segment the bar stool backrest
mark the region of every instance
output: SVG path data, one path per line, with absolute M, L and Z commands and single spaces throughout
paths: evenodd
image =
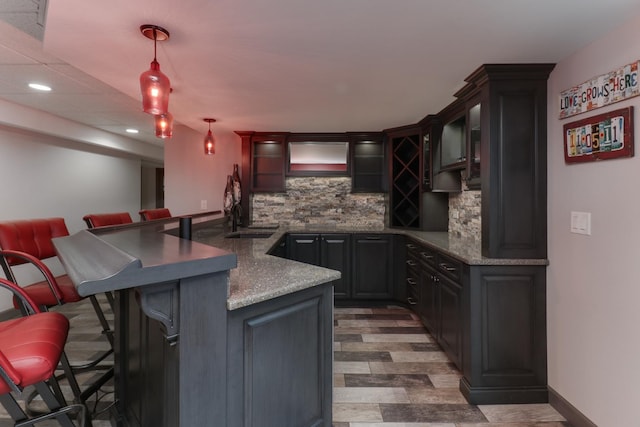
M 46 219 L 39 219 L 21 220 L 0 222 L 0 249 L 13 250 L 24 252 L 31 255 L 36 258 L 41 260 L 57 256 L 51 239 L 58 237 L 68 236 L 69 233 L 63 218 L 48 218 Z M 13 257 L 8 257 L 7 262 L 11 265 L 25 264 L 26 260 Z
M 131 217 L 128 212 L 118 212 L 116 213 L 92 214 L 86 214 L 83 218 L 89 228 L 93 228 L 113 225 L 128 224 L 133 222 Z
M 144 209 L 139 211 L 140 216 L 142 221 L 156 220 L 157 219 L 171 218 L 171 214 L 168 208 L 160 208 L 156 209 Z

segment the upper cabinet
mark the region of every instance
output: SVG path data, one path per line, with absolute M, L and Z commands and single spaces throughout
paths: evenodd
M 546 124 L 547 112 L 547 79 L 555 64 L 487 64 L 480 67 L 466 79 L 468 84 L 459 93 L 464 95 L 467 121 L 467 157 L 466 178 L 470 188 L 482 188 L 482 255 L 493 258 L 547 258 L 547 204 L 546 200 L 547 190 L 546 166 L 547 156 Z
M 349 133 L 350 154 L 352 173 L 352 192 L 366 193 L 367 192 L 387 192 L 387 182 L 386 145 L 383 133 Z
M 349 145 L 346 134 L 342 133 L 292 133 L 288 135 L 287 144 L 286 176 L 350 176 Z

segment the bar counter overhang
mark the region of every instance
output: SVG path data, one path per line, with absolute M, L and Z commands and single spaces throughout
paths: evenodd
M 161 224 L 125 226 L 103 231 L 81 231 L 68 237 L 54 239 L 54 244 L 64 267 L 82 296 L 115 291 L 115 395 L 118 411 L 113 423 L 124 426 L 332 426 L 332 323 L 333 299 L 331 282 L 341 276 L 339 272 L 266 255 L 264 247 L 249 241 L 233 242 L 229 251 L 174 236 L 167 232 L 178 223 L 165 221 Z

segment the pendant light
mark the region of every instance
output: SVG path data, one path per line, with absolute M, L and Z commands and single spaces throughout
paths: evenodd
M 168 77 L 160 71 L 160 66 L 156 59 L 157 41 L 169 40 L 169 32 L 163 28 L 155 25 L 142 25 L 140 28 L 141 33 L 146 37 L 154 41 L 154 58 L 150 65 L 150 69 L 144 72 L 140 76 L 140 85 L 142 96 L 143 111 L 150 114 L 159 115 L 168 113 L 168 107 L 170 88 L 170 82 Z
M 165 114 L 157 115 L 155 117 L 155 127 L 156 137 L 164 139 L 172 137 L 173 125 L 173 116 L 169 111 Z
M 209 118 L 202 119 L 209 124 L 209 129 L 207 134 L 204 140 L 204 151 L 206 155 L 211 155 L 215 154 L 215 139 L 212 133 L 211 128 L 211 124 L 212 122 L 216 122 L 216 119 L 210 118 Z

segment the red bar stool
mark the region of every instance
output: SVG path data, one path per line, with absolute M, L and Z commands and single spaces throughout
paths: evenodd
M 168 208 L 159 208 L 157 209 L 144 209 L 139 211 L 140 216 L 142 221 L 147 221 L 160 219 L 171 218 L 172 216 Z
M 63 361 L 65 345 L 69 329 L 69 320 L 63 315 L 56 312 L 40 312 L 34 301 L 18 286 L 8 280 L 0 278 L 0 287 L 8 289 L 28 307 L 29 315 L 16 319 L 0 322 L 0 402 L 14 421 L 16 427 L 29 426 L 54 417 L 64 427 L 75 427 L 69 414 L 79 413 L 78 421 L 79 425 L 91 424 L 85 405 L 81 403 L 67 405 L 54 374 L 59 363 Z M 30 418 L 14 397 L 11 392 L 22 394 L 27 386 L 33 386 L 49 409 L 48 413 Z
M 83 219 L 86 223 L 88 228 L 91 229 L 95 228 L 114 225 L 129 224 L 133 222 L 129 212 L 118 212 L 116 213 L 92 214 L 88 214 L 83 217 Z M 112 309 L 114 308 L 114 296 L 110 291 L 105 294 Z
M 128 224 L 133 222 L 131 217 L 128 212 L 118 212 L 116 213 L 92 214 L 88 214 L 83 217 L 83 219 L 86 223 L 88 228 L 93 228 L 112 225 Z
M 22 289 L 43 312 L 56 305 L 78 302 L 85 299 L 78 294 L 74 284 L 66 274 L 56 277 L 43 261 L 56 256 L 52 238 L 70 235 L 63 218 L 50 218 L 45 219 L 22 220 L 5 222 L 0 222 L 0 261 L 6 277 L 14 283 L 18 283 L 13 268 L 18 265 L 24 264 L 33 266 L 41 273 L 45 280 L 23 286 Z M 89 298 L 103 329 L 103 333 L 109 341 L 111 348 L 89 363 L 72 368 L 77 372 L 83 370 L 92 369 L 113 352 L 113 333 L 108 322 L 96 297 L 92 294 Z M 68 379 L 77 399 L 82 403 L 113 376 L 113 368 L 109 368 L 101 378 L 82 392 L 72 377 Z M 14 297 L 14 306 L 24 313 L 28 312 L 23 302 Z

